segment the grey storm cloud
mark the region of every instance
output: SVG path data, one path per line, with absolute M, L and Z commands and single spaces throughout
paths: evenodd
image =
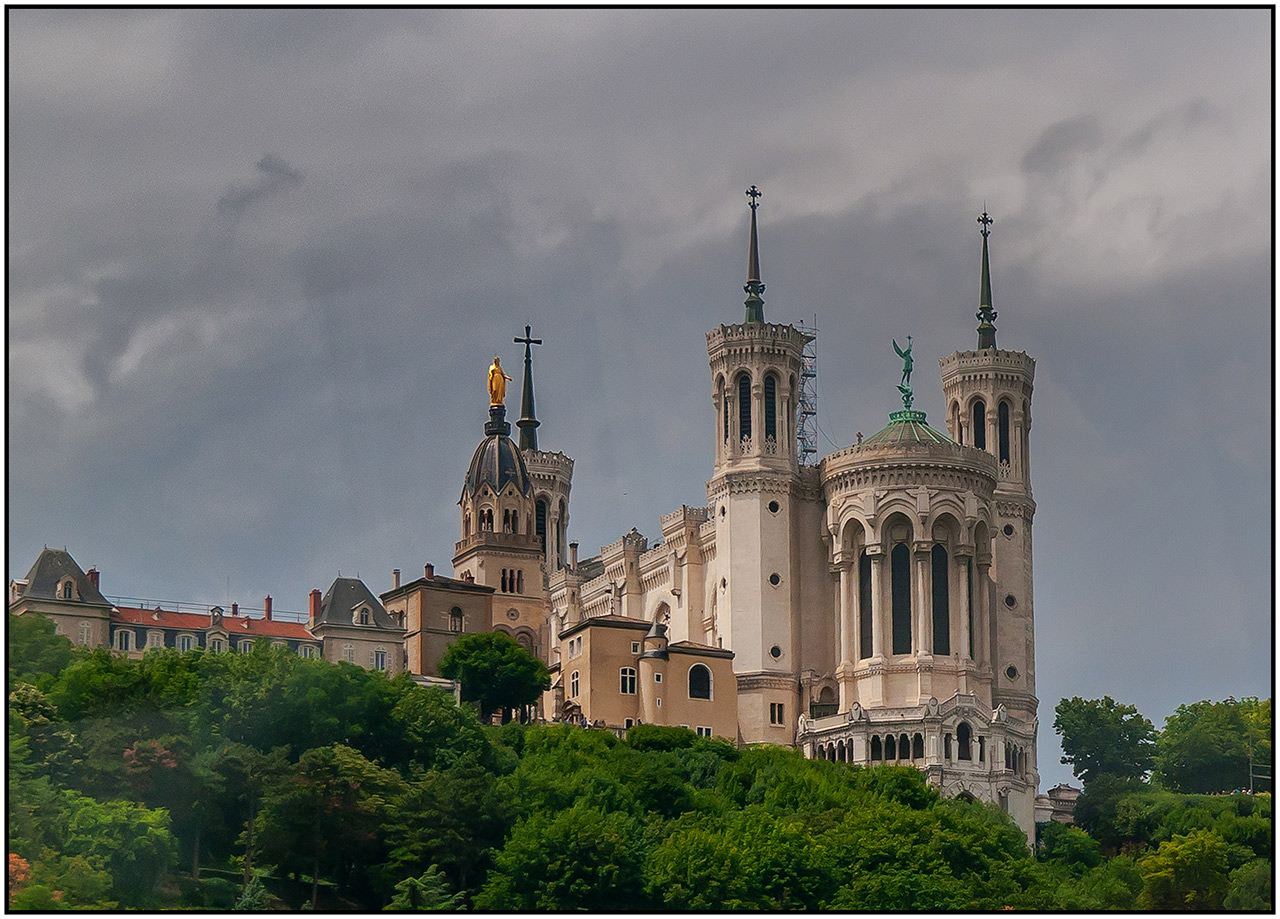
M 273 195 L 286 188 L 300 184 L 304 178 L 302 173 L 277 156 L 267 153 L 256 163 L 256 169 L 261 175 L 256 182 L 246 185 L 232 185 L 219 199 L 216 206 L 219 214 L 232 218 L 238 218 L 251 206 Z
M 1034 144 L 1024 155 L 1021 162 L 1022 168 L 1027 173 L 1051 174 L 1061 170 L 1080 154 L 1091 152 L 1097 148 L 1101 140 L 1097 116 L 1093 114 L 1086 114 L 1052 124 L 1044 130 Z
M 575 458 L 570 534 L 588 555 L 634 526 L 653 537 L 661 512 L 703 502 L 713 454 L 705 330 L 742 319 L 748 185 L 763 188 L 760 229 L 767 319 L 818 322 L 820 456 L 880 429 L 897 399 L 893 337 L 915 336 L 918 405 L 937 424 L 944 414 L 935 361 L 974 342 L 980 242 L 975 218 L 987 203 L 999 343 L 1037 358 L 1032 450 L 1036 497 L 1036 597 L 1042 784 L 1069 779 L 1054 750 L 1052 707 L 1061 696 L 1112 694 L 1158 722 L 1183 701 L 1265 693 L 1270 683 L 1271 455 L 1271 22 L 1269 10 L 12 10 L 9 19 L 8 567 L 20 577 L 46 542 L 101 570 L 107 595 L 255 605 L 269 592 L 288 611 L 341 570 L 382 589 L 393 567 L 448 566 L 459 530 L 457 491 L 485 419 L 484 370 L 494 353 L 518 367 L 516 335 L 533 325 L 540 445 Z

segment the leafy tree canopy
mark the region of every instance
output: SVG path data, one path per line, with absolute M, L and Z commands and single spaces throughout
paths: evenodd
M 1230 698 L 1221 702 L 1203 701 L 1179 707 L 1167 720 L 1158 742 L 1155 775 L 1161 786 L 1184 793 L 1214 793 L 1249 787 L 1250 755 L 1252 749 L 1255 761 L 1270 765 L 1270 700 L 1262 704 L 1256 699 L 1237 700 Z M 1269 780 L 1264 786 L 1270 790 Z
M 518 709 L 533 704 L 542 692 L 550 687 L 550 679 L 545 664 L 512 638 L 499 632 L 461 634 L 449 647 L 440 659 L 439 670 L 445 678 L 461 681 L 463 700 L 478 702 L 482 721 L 488 721 L 494 712 L 503 709 Z
M 1119 703 L 1105 695 L 1100 701 L 1076 697 L 1061 700 L 1055 708 L 1054 729 L 1062 738 L 1063 755 L 1061 761 L 1072 766 L 1074 774 L 1087 785 L 1102 774 L 1128 778 L 1141 778 L 1153 767 L 1155 748 L 1155 729 L 1151 722 L 1142 716 L 1134 706 Z

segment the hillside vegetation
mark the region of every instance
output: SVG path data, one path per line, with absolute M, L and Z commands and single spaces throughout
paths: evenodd
M 743 749 L 678 728 L 638 726 L 625 736 L 565 726 L 489 726 L 447 694 L 345 664 L 309 660 L 261 644 L 247 655 L 157 650 L 136 661 L 74 649 L 44 619 L 33 615 L 8 619 L 9 905 L 17 909 L 91 908 L 609 910 L 941 910 L 1153 908 L 1270 908 L 1271 798 L 1190 796 L 1149 789 L 1132 779 L 1097 779 L 1089 789 L 1091 831 L 1050 824 L 1035 854 L 1006 816 L 982 804 L 941 799 L 913 768 L 806 761 L 795 751 L 769 746 Z M 1097 782 L 1112 782 L 1104 801 Z

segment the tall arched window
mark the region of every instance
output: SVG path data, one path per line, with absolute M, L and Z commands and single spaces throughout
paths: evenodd
M 751 382 L 749 374 L 743 373 L 737 379 L 739 421 L 739 436 L 743 439 L 750 438 L 752 434 L 751 415 Z
M 453 607 L 450 613 L 450 631 L 455 632 L 462 632 L 464 627 L 464 618 L 463 611 L 458 607 Z
M 516 577 L 515 592 L 522 594 L 523 592 L 523 570 L 516 570 Z
M 728 394 L 725 389 L 723 376 L 717 379 L 717 392 L 722 405 L 723 427 L 723 432 L 722 436 L 724 441 L 728 442 L 730 435 L 730 399 Z
M 956 733 L 958 753 L 957 758 L 961 760 L 971 760 L 971 730 L 967 722 L 962 721 L 958 724 Z
M 766 438 L 777 439 L 777 408 L 776 404 L 777 380 L 773 374 L 767 374 L 764 380 L 764 414 L 765 434 Z
M 68 580 L 62 586 L 62 599 L 72 599 L 73 586 L 72 581 Z
M 943 546 L 935 545 L 932 550 L 932 602 L 933 624 L 933 654 L 950 655 L 949 588 L 948 574 L 949 568 L 947 551 Z
M 620 690 L 621 694 L 636 694 L 637 672 L 635 668 L 627 667 L 620 668 Z
M 892 626 L 892 654 L 907 654 L 911 652 L 912 637 L 911 628 L 911 600 L 910 551 L 906 544 L 899 543 L 893 547 L 891 554 L 891 604 Z
M 547 506 L 545 500 L 539 499 L 535 505 L 535 529 L 543 551 L 545 554 L 547 542 L 546 538 L 547 522 Z
M 899 736 L 898 749 L 898 755 L 899 759 L 910 759 L 910 745 L 908 736 L 904 733 Z
M 576 698 L 579 694 L 579 690 L 580 686 L 579 681 L 579 671 L 576 670 L 571 672 L 569 692 L 570 698 Z
M 892 761 L 897 759 L 897 750 L 896 739 L 893 735 L 889 735 L 885 738 L 884 747 L 884 759 L 887 761 Z
M 974 446 L 980 449 L 986 449 L 986 434 L 985 405 L 982 400 L 976 400 L 972 408 L 972 419 L 973 441 Z
M 924 740 L 922 734 L 917 733 L 913 735 L 912 746 L 912 759 L 924 759 Z
M 696 664 L 689 670 L 689 699 L 711 699 L 711 672 L 705 665 Z
M 511 532 L 516 533 L 520 533 L 519 524 L 519 515 L 517 510 L 512 510 L 511 515 Z
M 503 568 L 501 571 L 501 592 L 510 592 L 508 589 L 509 585 L 508 580 L 508 569 Z
M 859 629 L 859 659 L 871 658 L 872 654 L 872 621 L 873 611 L 871 581 L 871 572 L 872 560 L 865 550 L 859 555 L 859 612 L 860 616 Z
M 870 761 L 878 761 L 882 760 L 882 744 L 881 739 L 877 736 L 872 736 L 870 746 Z
M 1010 414 L 1009 403 L 1001 401 L 998 406 L 999 461 L 1003 463 L 1010 462 Z

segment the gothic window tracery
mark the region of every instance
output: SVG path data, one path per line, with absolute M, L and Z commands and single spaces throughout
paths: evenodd
M 974 446 L 980 449 L 986 449 L 986 432 L 985 403 L 979 398 L 973 403 L 972 412 L 972 429 Z
M 764 422 L 766 439 L 777 439 L 777 377 L 771 373 L 765 376 L 764 383 Z
M 739 438 L 747 441 L 752 435 L 751 408 L 751 379 L 749 374 L 744 372 L 737 379 L 739 419 Z
M 939 655 L 947 655 L 951 654 L 950 643 L 949 588 L 948 574 L 949 570 L 948 553 L 943 546 L 935 544 L 931 550 L 932 562 L 933 653 Z

